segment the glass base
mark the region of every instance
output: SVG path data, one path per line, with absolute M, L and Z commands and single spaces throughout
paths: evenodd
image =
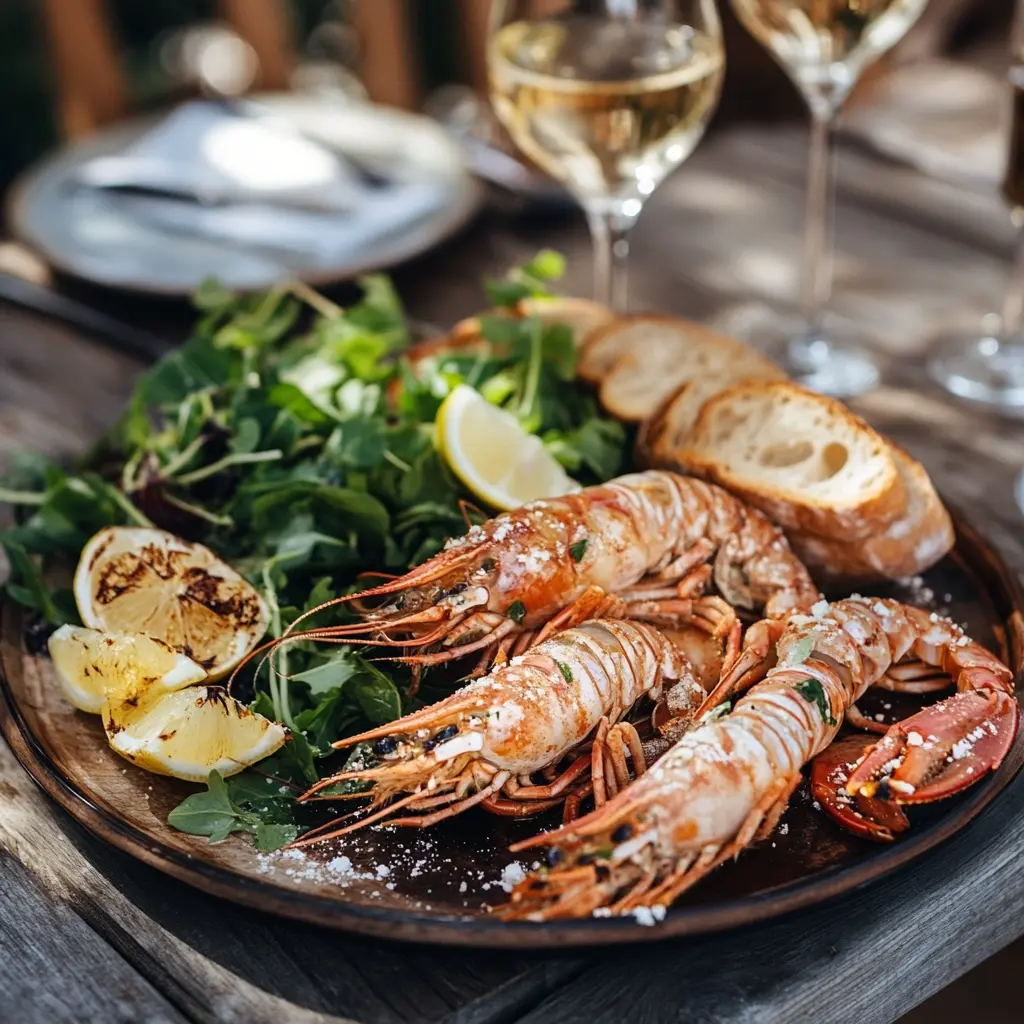
M 936 345 L 929 361 L 929 368 L 932 375 L 942 386 L 958 397 L 1005 411 L 1024 413 L 1024 341 L 1002 342 L 994 336 L 947 336 Z
M 808 388 L 834 397 L 845 398 L 865 393 L 878 385 L 880 375 L 877 364 L 871 353 L 859 345 L 828 340 L 816 332 L 792 341 L 787 349 L 788 367 L 794 379 Z

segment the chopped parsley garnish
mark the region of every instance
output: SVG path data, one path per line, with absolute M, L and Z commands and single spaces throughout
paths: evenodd
M 573 680 L 573 676 L 571 668 L 568 664 L 560 661 L 556 661 L 560 671 L 566 682 L 571 683 Z
M 517 625 L 521 625 L 527 612 L 525 604 L 520 600 L 516 600 L 510 606 L 508 610 L 508 615 Z
M 828 725 L 835 725 L 836 721 L 831 712 L 831 707 L 821 682 L 812 678 L 808 678 L 794 686 L 796 690 L 810 703 L 816 704 L 823 719 Z
M 588 544 L 588 538 L 583 538 L 570 546 L 569 551 L 572 558 L 577 563 L 581 562 L 586 552 Z

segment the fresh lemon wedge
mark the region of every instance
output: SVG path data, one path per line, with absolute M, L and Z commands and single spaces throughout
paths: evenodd
M 114 693 L 117 701 L 134 700 L 139 703 L 144 696 L 164 694 L 203 681 L 208 675 L 200 666 L 162 641 L 142 634 L 103 633 L 94 629 L 64 625 L 50 636 L 48 646 L 57 679 L 66 697 L 77 709 L 98 715 L 103 709 L 109 693 Z
M 250 710 L 227 694 L 223 688 L 202 686 L 169 693 L 135 708 L 128 702 L 110 702 L 104 714 L 104 725 L 111 748 L 126 759 L 151 772 L 197 782 L 205 781 L 213 769 L 225 776 L 232 775 L 275 752 L 284 744 L 287 734 L 283 727 Z
M 459 385 L 444 399 L 437 416 L 438 442 L 443 455 L 454 472 L 472 493 L 490 506 L 504 510 L 516 508 L 530 501 L 577 491 L 580 487 L 545 448 L 538 437 L 526 433 L 509 413 L 492 405 L 469 385 Z
M 201 666 L 213 681 L 231 671 L 264 635 L 270 616 L 260 594 L 242 577 L 202 545 L 190 543 L 159 529 L 131 527 L 109 527 L 98 532 L 84 547 L 74 578 L 74 595 L 83 623 L 95 629 L 111 632 L 144 633 L 157 637 Z

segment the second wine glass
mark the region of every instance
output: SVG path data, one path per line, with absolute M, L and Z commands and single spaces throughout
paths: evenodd
M 788 344 L 788 361 L 793 374 L 814 389 L 838 396 L 849 396 L 869 390 L 878 382 L 878 369 L 872 356 L 863 346 L 828 338 L 821 322 L 831 290 L 831 248 L 828 236 L 831 216 L 834 127 L 844 101 L 866 67 L 897 43 L 921 14 L 928 0 L 731 0 L 739 20 L 774 56 L 806 100 L 811 114 L 811 147 L 806 198 L 806 222 L 801 287 L 801 309 L 805 323 L 801 332 Z
M 495 0 L 492 10 L 488 56 L 491 97 L 497 115 L 522 151 L 572 192 L 585 211 L 595 246 L 595 299 L 622 311 L 626 305 L 626 267 L 629 233 L 647 199 L 666 176 L 692 153 L 718 101 L 724 64 L 720 24 L 713 0 Z

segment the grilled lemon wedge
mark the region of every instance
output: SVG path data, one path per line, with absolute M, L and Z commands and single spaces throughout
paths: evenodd
M 128 701 L 111 700 L 103 714 L 104 725 L 111 748 L 126 759 L 151 772 L 197 782 L 205 781 L 213 769 L 227 777 L 272 754 L 284 744 L 287 734 L 283 727 L 250 710 L 232 698 L 220 687 L 200 686 L 166 694 L 137 706 Z
M 160 529 L 121 526 L 102 529 L 90 540 L 83 551 L 74 577 L 74 595 L 84 625 L 103 631 L 150 634 L 199 664 L 213 681 L 230 672 L 255 645 L 266 631 L 270 613 L 260 595 L 247 581 L 202 545 L 186 542 Z
M 201 667 L 160 640 L 143 634 L 103 633 L 94 629 L 63 625 L 50 636 L 48 646 L 57 679 L 66 697 L 77 709 L 94 714 L 102 713 L 109 690 L 119 702 L 132 699 L 139 703 L 145 697 L 171 692 L 203 681 L 208 676 Z

